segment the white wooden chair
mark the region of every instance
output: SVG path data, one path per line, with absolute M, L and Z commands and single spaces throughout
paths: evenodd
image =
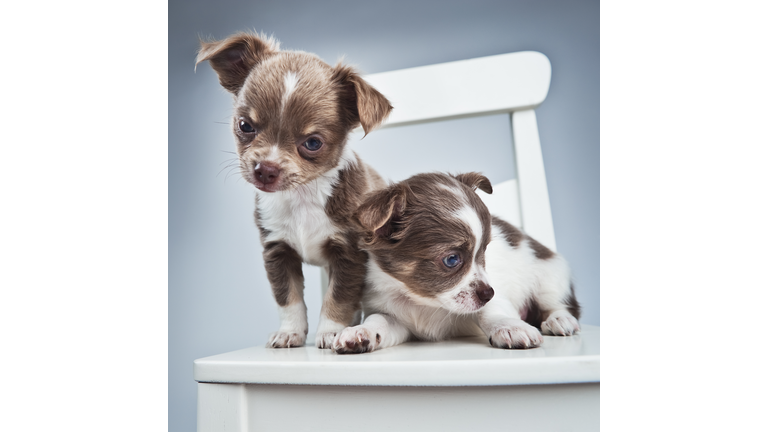
M 283 350 L 256 347 L 196 360 L 193 374 L 198 383 L 198 431 L 373 430 L 597 430 L 599 426 L 599 327 L 583 325 L 580 335 L 565 338 L 545 336 L 542 347 L 531 350 L 501 350 L 490 347 L 485 339 L 468 338 L 438 343 L 413 342 L 369 354 L 341 356 L 312 346 Z M 535 52 L 520 52 L 368 75 L 366 79 L 397 107 L 384 127 L 389 127 L 509 112 L 518 178 L 494 185 L 494 195 L 480 193 L 491 212 L 523 228 L 526 232 L 551 249 L 557 250 L 534 108 L 545 100 L 549 87 L 552 67 L 545 55 Z

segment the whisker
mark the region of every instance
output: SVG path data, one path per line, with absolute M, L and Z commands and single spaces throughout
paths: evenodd
M 230 164 L 220 169 L 216 176 L 217 177 L 226 169 L 231 168 L 229 169 L 237 167 L 237 165 L 234 165 Z

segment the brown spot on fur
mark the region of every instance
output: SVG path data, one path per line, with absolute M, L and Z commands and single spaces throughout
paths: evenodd
M 546 318 L 550 313 L 545 314 L 538 303 L 535 299 L 530 299 L 527 306 L 527 312 L 524 321 L 540 330 L 541 330 L 541 325 Z
M 524 321 L 540 330 L 541 330 L 541 325 L 550 315 L 554 311 L 548 310 L 543 310 L 535 299 L 531 299 L 528 303 L 527 308 L 527 313 L 524 319 Z M 573 282 L 570 285 L 570 292 L 562 302 L 568 312 L 578 320 L 580 317 L 581 308 L 575 297 Z
M 492 216 L 492 224 L 500 229 L 501 232 L 504 236 L 507 242 L 511 247 L 516 248 L 525 236 L 520 230 L 511 224 L 495 216 Z
M 509 245 L 514 248 L 519 246 L 520 242 L 524 239 L 528 240 L 528 244 L 534 252 L 536 258 L 543 259 L 548 259 L 556 255 L 552 251 L 531 237 L 527 235 L 511 224 L 495 216 L 492 216 L 492 222 L 494 226 L 498 227 Z
M 556 255 L 548 248 L 529 236 L 526 235 L 526 238 L 530 247 L 532 248 L 535 254 L 536 258 L 545 260 L 550 258 Z
M 263 255 L 267 274 L 276 302 L 281 306 L 286 306 L 302 299 L 303 299 L 303 284 L 304 280 L 301 266 L 302 260 L 299 254 L 285 242 L 280 241 L 276 242 L 269 242 L 264 245 Z
M 581 306 L 577 301 L 575 295 L 573 282 L 570 285 L 570 293 L 566 298 L 564 302 L 567 308 L 568 312 L 578 320 L 581 314 Z
M 376 336 L 376 341 L 378 345 L 381 341 L 381 337 L 379 333 L 377 333 Z

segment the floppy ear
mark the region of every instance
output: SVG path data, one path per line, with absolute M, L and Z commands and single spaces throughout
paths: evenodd
M 492 194 L 492 186 L 490 181 L 484 176 L 479 173 L 475 172 L 468 172 L 470 173 L 459 174 L 454 177 L 460 182 L 470 187 L 473 191 L 479 188 L 481 190 L 489 194 Z
M 389 239 L 396 230 L 396 224 L 402 220 L 402 216 L 405 209 L 405 188 L 399 185 L 394 185 L 386 189 L 378 191 L 369 196 L 357 210 L 353 216 L 353 220 L 366 232 L 369 244 L 378 239 Z
M 215 41 L 207 42 L 200 40 L 201 46 L 197 57 L 195 66 L 203 61 L 209 61 L 214 71 L 218 74 L 220 83 L 225 89 L 234 94 L 238 93 L 251 70 L 254 66 L 279 50 L 279 42 L 263 35 L 240 32 L 221 41 Z
M 342 103 L 347 111 L 351 114 L 350 118 L 355 123 L 359 121 L 366 135 L 381 124 L 391 112 L 392 107 L 387 98 L 369 84 L 351 67 L 339 64 L 334 67 L 333 79 L 342 85 L 346 93 L 342 98 Z

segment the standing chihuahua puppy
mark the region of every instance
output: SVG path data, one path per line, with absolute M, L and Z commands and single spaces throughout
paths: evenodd
M 492 346 L 503 348 L 534 348 L 542 343 L 541 333 L 565 336 L 577 332 L 580 308 L 573 294 L 568 265 L 564 259 L 505 221 L 491 216 L 475 189 L 492 192 L 491 184 L 486 177 L 475 172 L 454 176 L 439 174 L 420 174 L 371 195 L 356 212 L 355 219 L 366 234 L 362 247 L 370 253 L 368 283 L 363 300 L 366 317 L 364 324 L 345 329 L 334 340 L 333 349 L 339 353 L 361 353 L 396 345 L 411 339 L 438 340 L 461 335 L 484 334 Z
M 233 128 L 242 176 L 257 189 L 255 219 L 260 231 L 266 272 L 279 308 L 281 324 L 279 330 L 270 336 L 267 346 L 279 348 L 304 345 L 308 329 L 301 264 L 305 262 L 326 268 L 329 275 L 329 288 L 323 302 L 316 340 L 317 348 L 329 348 L 337 332 L 351 324 L 360 305 L 368 255 L 358 249 L 358 233 L 350 227 L 349 219 L 367 192 L 386 186 L 380 176 L 360 159 L 347 145 L 347 136 L 352 129 L 361 124 L 366 134 L 382 123 L 392 108 L 387 99 L 362 79 L 351 67 L 340 64 L 332 67 L 310 53 L 279 50 L 279 42 L 261 35 L 238 33 L 222 41 L 202 42 L 196 63 L 207 60 L 218 75 L 220 84 L 234 96 Z

